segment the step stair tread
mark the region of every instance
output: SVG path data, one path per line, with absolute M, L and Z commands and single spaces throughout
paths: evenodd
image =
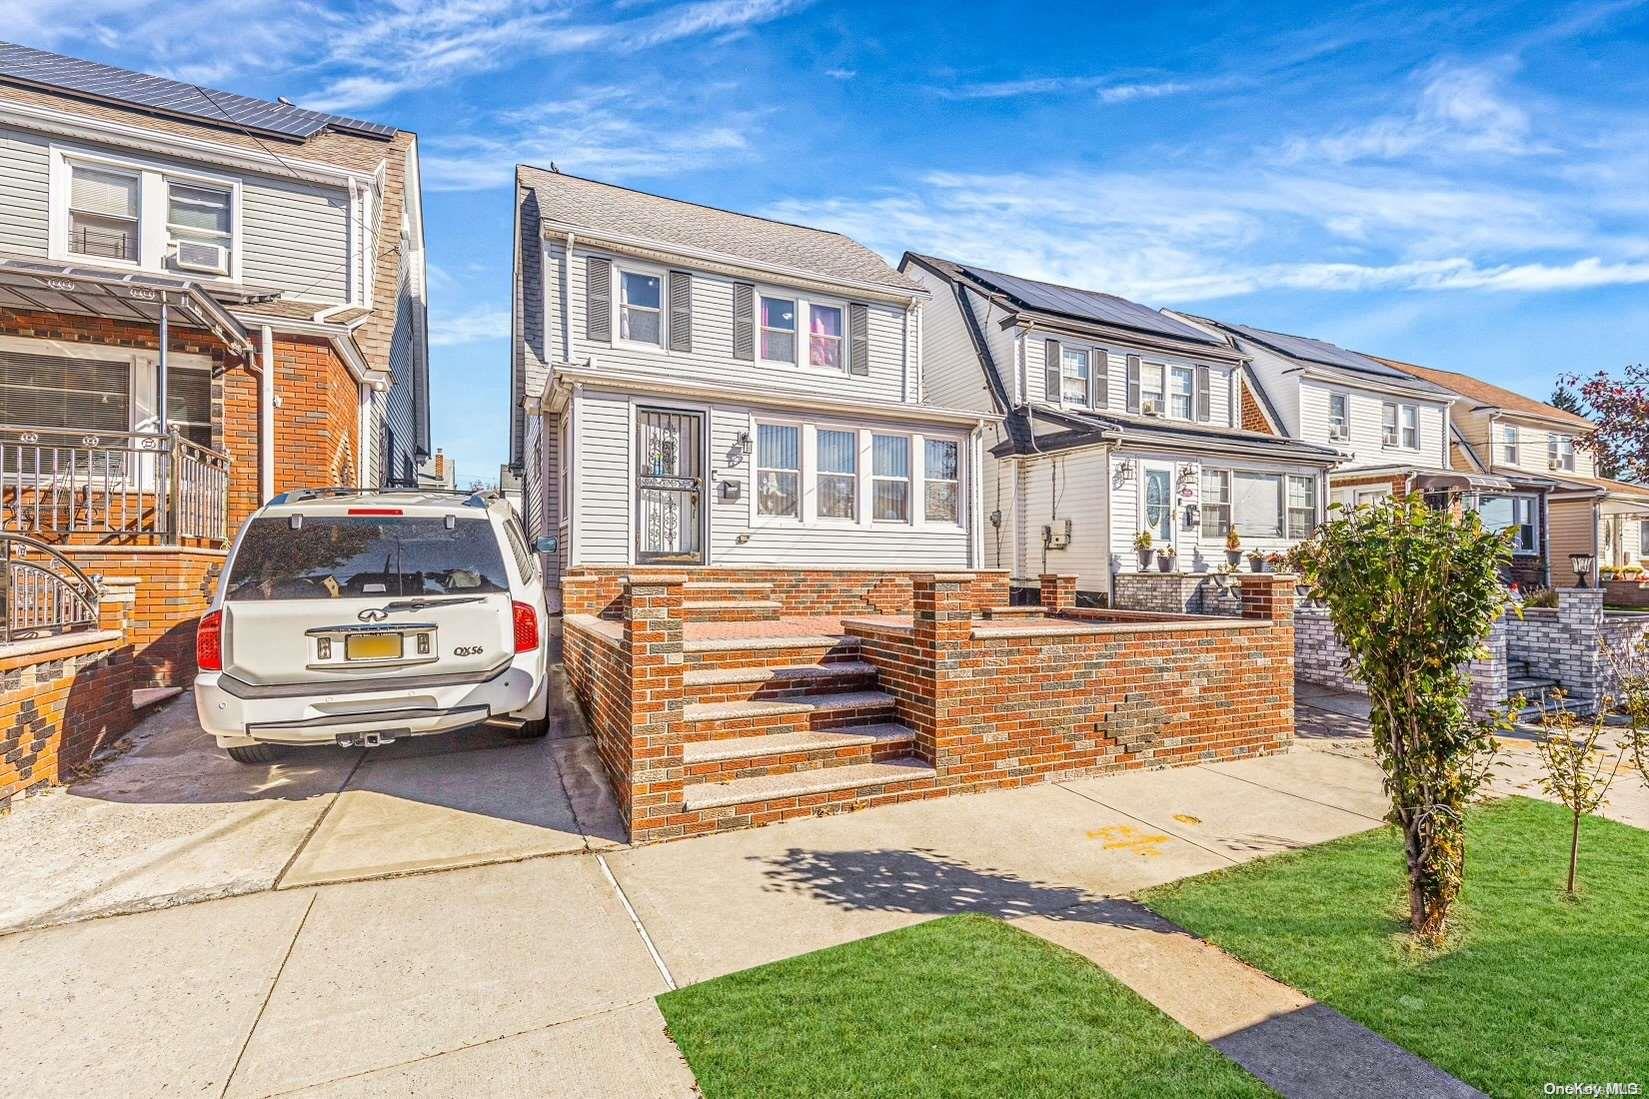
M 683 745 L 683 760 L 685 764 L 789 754 L 819 749 L 832 749 L 913 741 L 914 733 L 909 727 L 895 723 L 875 723 L 832 730 L 806 731 L 762 735 L 710 741 L 692 742 Z
M 834 768 L 821 768 L 800 772 L 690 785 L 683 787 L 684 810 L 690 812 L 709 808 L 785 798 L 935 777 L 936 771 L 924 761 L 914 756 L 898 760 Z
M 1508 677 L 1507 684 L 1509 690 L 1540 688 L 1556 688 L 1560 683 L 1555 679 L 1544 677 Z
M 684 652 L 697 652 L 825 647 L 846 650 L 858 649 L 860 642 L 857 637 L 839 635 L 804 634 L 780 636 L 758 636 L 731 638 L 707 638 L 689 639 L 684 642 Z
M 705 686 L 750 683 L 778 683 L 791 682 L 804 683 L 809 680 L 875 674 L 878 669 L 868 662 L 854 660 L 823 664 L 793 665 L 763 667 L 690 669 L 683 674 L 686 686 Z
M 894 706 L 895 697 L 883 691 L 858 691 L 824 694 L 794 699 L 737 701 L 686 704 L 683 709 L 683 718 L 688 721 L 707 721 L 806 713 L 824 711 L 873 709 Z

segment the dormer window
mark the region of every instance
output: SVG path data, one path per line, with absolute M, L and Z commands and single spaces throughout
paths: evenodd
M 655 345 L 660 344 L 662 332 L 661 278 L 657 274 L 629 271 L 620 271 L 620 339 Z
M 137 174 L 73 164 L 70 169 L 71 177 L 68 211 L 68 250 L 73 254 L 137 264 L 140 257 L 139 221 L 141 177 Z

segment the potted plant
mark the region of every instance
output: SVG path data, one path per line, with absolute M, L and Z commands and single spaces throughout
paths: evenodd
M 1248 560 L 1251 572 L 1256 573 L 1263 573 L 1265 569 L 1266 558 L 1262 552 L 1256 549 L 1252 551 L 1248 554 Z
M 1176 549 L 1170 545 L 1157 552 L 1157 561 L 1159 572 L 1167 574 L 1173 571 L 1176 557 Z
M 1140 530 L 1134 540 L 1134 547 L 1138 556 L 1139 567 L 1141 571 L 1147 571 L 1150 565 L 1152 554 L 1153 538 L 1151 532 L 1147 530 Z
M 1231 567 L 1239 564 L 1242 556 L 1241 549 L 1241 541 L 1238 533 L 1234 527 L 1228 530 L 1225 540 L 1227 559 Z
M 1274 551 L 1265 558 L 1270 571 L 1275 572 L 1282 572 L 1288 564 L 1289 560 L 1288 555 L 1279 551 Z

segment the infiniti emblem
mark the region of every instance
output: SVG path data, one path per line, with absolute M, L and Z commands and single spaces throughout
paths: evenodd
M 390 616 L 386 610 L 378 608 L 368 608 L 358 612 L 358 619 L 364 622 L 381 622 L 386 620 Z

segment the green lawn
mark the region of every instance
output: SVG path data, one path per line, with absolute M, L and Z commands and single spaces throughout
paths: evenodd
M 706 1097 L 1035 1095 L 1056 1096 L 1271 1095 L 1263 1085 L 1081 957 L 991 918 L 953 916 L 731 975 L 663 995 L 658 1002 Z
M 1464 910 L 1457 942 L 1441 954 L 1422 955 L 1405 941 L 1402 859 L 1395 830 L 1384 829 L 1151 890 L 1141 898 L 1151 907 L 1266 972 L 1306 992 L 1493 1096 L 1539 1095 L 1545 1082 L 1649 1082 L 1649 832 L 1593 818 L 1583 826 L 1581 861 L 1582 899 L 1572 903 L 1561 894 L 1570 834 L 1566 810 L 1543 802 L 1514 798 L 1476 809 L 1469 818 Z

